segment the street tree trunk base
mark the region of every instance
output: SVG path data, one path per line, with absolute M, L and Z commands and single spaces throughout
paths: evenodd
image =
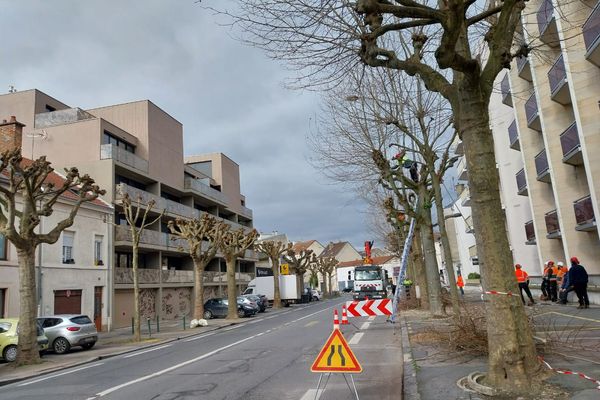
M 503 399 L 516 396 L 520 399 L 537 399 L 541 398 L 556 399 L 566 399 L 570 398 L 570 394 L 561 387 L 546 382 L 547 379 L 553 376 L 548 370 L 540 371 L 539 375 L 531 381 L 525 393 L 515 391 L 512 386 L 503 389 L 490 386 L 486 380 L 486 374 L 478 371 L 470 373 L 468 376 L 462 378 L 457 381 L 457 386 L 468 393 L 475 393 L 490 397 L 498 397 Z

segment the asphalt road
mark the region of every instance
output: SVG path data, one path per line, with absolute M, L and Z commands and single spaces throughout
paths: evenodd
M 32 399 L 83 399 L 151 399 L 155 400 L 218 399 L 283 399 L 306 400 L 315 398 L 318 375 L 308 370 L 332 330 L 332 309 L 347 299 L 340 299 L 306 306 L 295 306 L 282 313 L 255 317 L 246 323 L 155 347 L 111 358 L 5 386 L 0 389 L 0 399 Z M 362 374 L 355 376 L 356 385 L 361 399 L 401 399 L 400 387 L 402 360 L 398 327 L 385 322 L 385 317 L 352 319 L 352 324 L 341 327 L 364 370 Z M 331 376 L 324 394 L 318 396 L 320 400 L 347 399 L 353 398 L 342 376 L 336 374 Z

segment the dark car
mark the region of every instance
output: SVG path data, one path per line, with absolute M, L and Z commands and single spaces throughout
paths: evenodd
M 220 317 L 226 318 L 228 311 L 228 299 L 220 298 L 213 298 L 205 302 L 204 307 L 204 319 L 208 319 Z M 237 311 L 238 317 L 252 316 L 256 313 L 256 309 L 253 307 L 248 305 L 237 303 Z
M 268 300 L 266 296 L 264 295 L 254 295 L 250 294 L 248 295 L 242 295 L 241 297 L 247 298 L 257 304 L 259 308 L 259 312 L 264 312 L 268 306 Z

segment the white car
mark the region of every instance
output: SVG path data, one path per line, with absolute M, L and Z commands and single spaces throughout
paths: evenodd
M 322 294 L 316 289 L 312 289 L 311 292 L 312 300 L 315 301 L 320 301 L 321 299 Z

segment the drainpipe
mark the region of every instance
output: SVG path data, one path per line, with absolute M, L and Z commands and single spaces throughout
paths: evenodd
M 114 255 L 113 241 L 113 237 L 112 235 L 113 231 L 112 220 L 112 209 L 110 214 L 106 214 L 107 230 L 107 249 L 109 249 L 109 253 L 106 259 L 106 274 L 107 296 L 107 331 L 111 332 L 112 328 L 113 302 L 113 290 L 112 283 L 113 273 L 111 268 Z

